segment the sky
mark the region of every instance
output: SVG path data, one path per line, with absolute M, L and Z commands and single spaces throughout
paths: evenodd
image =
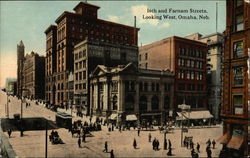
M 98 18 L 124 24 L 134 26 L 134 16 L 136 16 L 137 20 L 136 26 L 140 28 L 139 35 L 138 46 L 143 45 L 172 36 L 184 36 L 198 32 L 204 35 L 211 34 L 216 32 L 216 3 L 218 3 L 218 23 L 217 32 L 222 32 L 225 30 L 226 14 L 226 1 L 217 0 L 205 1 L 207 0 L 193 1 L 186 0 L 182 1 L 101 1 L 89 1 L 87 2 L 101 7 L 98 11 Z M 69 11 L 73 12 L 73 8 L 81 1 L 0 1 L 0 87 L 4 87 L 6 78 L 16 78 L 17 62 L 17 56 L 16 54 L 17 44 L 22 40 L 25 46 L 25 53 L 36 52 L 41 55 L 45 55 L 45 47 L 46 41 L 44 32 L 50 24 L 55 24 L 55 20 L 65 11 Z M 206 16 L 210 19 L 189 20 L 177 17 L 181 16 L 190 16 Z M 164 19 L 162 15 L 176 16 L 176 19 Z M 202 10 L 201 13 L 190 13 L 190 9 L 198 10 Z M 167 13 L 159 13 L 158 10 L 167 10 Z M 188 10 L 188 13 L 180 13 L 181 10 Z M 150 9 L 157 12 L 156 13 L 148 12 Z M 155 18 L 156 16 L 161 18 Z

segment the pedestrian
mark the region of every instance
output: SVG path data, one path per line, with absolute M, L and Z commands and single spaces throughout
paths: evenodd
M 138 128 L 138 136 L 140 136 L 140 128 Z
M 191 139 L 190 145 L 190 149 L 194 149 L 194 144 L 192 140 Z
M 215 148 L 216 143 L 214 139 L 213 139 L 212 143 L 213 147 L 214 150 Z
M 116 158 L 114 156 L 113 149 L 110 151 L 110 158 Z
M 134 137 L 133 146 L 135 150 L 137 146 L 136 140 Z
M 159 141 L 157 138 L 156 143 L 156 149 L 158 152 L 159 149 L 159 144 L 160 146 Z
M 212 150 L 211 152 L 210 146 L 207 146 L 206 150 L 207 154 L 207 158 L 212 158 L 211 156 L 212 154 Z
M 164 150 L 167 150 L 167 139 L 165 137 L 164 142 Z
M 154 151 L 156 148 L 156 138 L 155 137 L 152 143 L 153 149 Z
M 114 124 L 112 124 L 112 131 L 114 131 Z
M 200 145 L 197 141 L 197 147 L 196 147 L 198 152 L 200 152 Z
M 89 119 L 89 120 L 91 124 L 92 119 L 91 115 Z
M 148 138 L 149 142 L 151 142 L 151 136 L 152 138 L 151 133 L 149 133 Z
M 209 139 L 206 143 L 210 148 L 211 145 L 211 140 Z
M 171 149 L 172 145 L 170 139 L 167 141 L 169 141 L 168 145 L 169 143 L 169 149 Z
M 186 144 L 187 150 L 189 147 L 189 141 L 187 139 Z
M 10 138 L 12 131 L 10 128 L 8 131 L 8 134 L 9 138 Z
M 122 132 L 121 128 L 122 130 L 122 128 L 121 124 L 120 126 L 119 124 L 119 132 Z
M 105 142 L 104 148 L 103 152 L 108 152 L 108 144 L 106 140 Z M 111 149 L 111 151 L 112 151 L 112 150 Z
M 86 142 L 86 135 L 84 131 L 82 137 L 82 142 Z
M 79 136 L 78 141 L 78 145 L 80 149 L 81 147 L 81 138 Z
M 172 156 L 172 148 L 169 148 L 169 150 L 167 154 L 168 156 Z
M 195 152 L 193 148 L 191 151 L 191 154 L 192 158 L 194 157 L 194 154 Z

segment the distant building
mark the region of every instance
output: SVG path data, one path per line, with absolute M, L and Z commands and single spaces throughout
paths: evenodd
M 137 66 L 138 52 L 138 47 L 136 46 L 119 44 L 107 42 L 103 42 L 94 40 L 86 40 L 74 46 L 74 84 L 75 104 L 82 105 L 86 108 L 88 108 L 90 104 L 89 97 L 90 90 L 89 89 L 89 76 L 93 71 L 97 65 L 104 65 L 112 67 L 122 64 L 124 65 L 130 62 L 134 62 Z
M 172 116 L 173 106 L 174 77 L 174 73 L 168 70 L 163 71 L 159 70 L 139 69 L 131 63 L 125 65 L 120 65 L 115 67 L 111 67 L 102 65 L 98 65 L 91 75 L 90 80 L 90 96 L 91 114 L 95 114 L 98 116 L 105 116 L 109 119 L 114 119 L 118 122 L 125 122 L 128 115 L 132 115 L 136 118 L 140 120 L 141 124 L 148 123 L 155 123 L 159 125 L 160 123 L 164 123 L 168 118 Z
M 208 48 L 207 55 L 207 77 L 208 97 L 208 108 L 211 112 L 216 120 L 220 119 L 220 112 L 222 101 L 222 96 L 221 98 L 222 92 L 222 73 L 221 68 L 222 70 L 223 42 L 223 34 L 219 33 L 215 33 L 207 35 L 204 36 L 198 33 L 195 33 L 184 37 L 186 38 L 206 43 Z
M 57 26 L 52 25 L 45 31 L 46 37 L 46 94 L 46 100 L 53 104 L 60 105 L 65 104 L 69 98 L 66 94 L 67 92 L 67 88 L 66 84 L 69 73 L 74 71 L 74 58 L 73 54 L 74 48 L 77 44 L 87 39 L 92 40 L 98 40 L 96 41 L 132 46 L 137 46 L 138 35 L 137 34 L 139 29 L 135 27 L 128 26 L 104 20 L 98 18 L 97 12 L 100 7 L 95 5 L 90 4 L 85 2 L 81 2 L 74 7 L 74 12 L 70 12 L 66 11 L 61 14 L 56 20 Z M 106 51 L 101 52 L 103 53 Z
M 7 78 L 6 81 L 6 90 L 8 94 L 12 95 L 16 95 L 17 93 L 17 80 L 13 78 Z
M 32 99 L 44 99 L 44 80 L 45 72 L 44 74 L 45 57 L 37 55 L 39 54 L 32 52 L 30 54 L 26 54 L 25 58 L 23 62 L 23 71 L 22 69 L 23 75 L 23 84 L 22 91 L 23 89 L 22 95 Z
M 207 78 L 207 72 L 206 68 L 207 60 L 207 46 L 205 43 L 194 40 L 173 36 L 168 38 L 145 45 L 139 48 L 139 68 L 150 69 L 163 70 L 168 69 L 174 72 L 175 76 L 174 91 L 174 107 L 176 111 L 179 105 L 184 103 L 185 104 L 190 105 L 192 110 L 197 109 L 207 109 L 207 86 L 206 82 Z
M 226 6 L 227 12 L 227 18 L 225 34 L 224 54 L 223 65 L 223 104 L 221 112 L 221 115 L 223 119 L 223 136 L 218 140 L 225 146 L 221 152 L 229 157 L 244 157 L 249 156 L 250 142 L 250 58 L 249 60 L 250 54 L 250 5 L 249 1 L 239 0 L 227 0 Z
M 23 64 L 25 57 L 24 58 L 25 51 L 25 47 L 22 41 L 22 39 L 17 46 L 17 95 L 20 96 L 21 96 L 22 92 L 21 93 L 22 89 L 21 91 L 23 84 Z

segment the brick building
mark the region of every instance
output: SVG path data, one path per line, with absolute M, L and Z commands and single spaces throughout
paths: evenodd
M 49 72 L 50 54 L 57 54 L 51 57 L 53 62 L 55 57 L 56 68 L 51 72 L 52 75 L 47 77 L 46 82 L 46 100 L 57 105 L 64 104 L 67 102 L 67 86 L 65 86 L 67 77 L 70 71 L 74 71 L 74 61 L 73 54 L 74 46 L 80 42 L 87 39 L 100 41 L 105 42 L 118 44 L 125 45 L 137 46 L 137 41 L 138 39 L 137 34 L 139 29 L 138 28 L 115 23 L 103 20 L 98 18 L 98 14 L 97 12 L 100 7 L 84 2 L 80 2 L 74 9 L 75 12 L 70 12 L 66 11 L 61 14 L 56 20 L 57 26 L 52 28 L 50 27 L 45 31 L 47 43 L 47 48 L 46 71 Z M 52 45 L 53 46 L 49 47 L 51 38 L 52 37 Z M 54 52 L 50 49 L 51 47 L 55 49 Z
M 207 60 L 206 58 L 207 54 L 207 44 L 197 41 L 179 37 L 174 36 L 146 45 L 139 48 L 139 67 L 147 69 L 155 69 L 162 70 L 169 69 L 175 73 L 174 94 L 174 106 L 176 111 L 179 104 L 184 104 L 191 105 L 191 109 L 207 109 L 207 91 L 206 78 L 207 72 L 206 68 Z
M 23 90 L 22 95 L 29 98 L 34 99 L 44 99 L 45 85 L 44 87 L 45 80 L 44 82 L 45 74 L 44 66 L 45 64 L 45 58 L 44 56 L 40 56 L 32 51 L 30 54 L 26 54 L 25 59 L 23 63 Z
M 91 112 L 97 115 L 105 116 L 110 119 L 114 119 L 119 122 L 124 121 L 129 119 L 126 115 L 132 115 L 136 118 L 140 120 L 141 124 L 148 123 L 152 124 L 154 123 L 159 125 L 160 124 L 167 121 L 167 119 L 171 114 L 173 110 L 174 73 L 168 70 L 163 71 L 159 70 L 139 69 L 131 63 L 125 65 L 120 65 L 115 67 L 111 67 L 102 65 L 98 65 L 91 75 L 90 80 L 90 98 Z
M 223 131 L 224 134 L 218 141 L 225 145 L 221 153 L 222 154 L 229 154 L 225 157 L 243 157 L 243 155 L 249 155 L 250 114 L 250 96 L 249 71 L 250 67 L 249 63 L 250 49 L 250 6 L 249 2 L 241 0 L 227 0 L 227 19 L 226 23 L 224 55 L 223 70 L 223 105 L 221 113 L 224 122 Z

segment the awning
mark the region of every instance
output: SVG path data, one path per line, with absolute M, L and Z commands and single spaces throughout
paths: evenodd
M 227 133 L 225 134 L 219 138 L 218 137 L 217 142 L 221 143 L 222 144 L 227 144 L 229 140 L 229 134 Z
M 237 149 L 238 150 L 241 146 L 243 142 L 243 137 L 238 136 L 234 136 L 234 134 L 231 139 L 227 145 L 228 149 L 229 148 Z
M 127 115 L 126 117 L 126 121 L 136 121 L 137 119 L 136 115 L 132 114 L 131 115 Z
M 111 114 L 109 117 L 110 120 L 116 120 L 118 115 L 119 114 Z
M 183 112 L 177 112 L 177 113 L 180 118 L 183 118 L 183 120 L 188 119 L 204 119 L 213 118 L 213 114 L 212 116 L 208 110 L 203 110 L 205 111 L 197 111 L 185 112 L 187 111 Z
M 144 113 L 140 115 L 143 116 L 152 116 L 155 115 L 153 116 L 158 115 L 162 115 L 162 113 Z

